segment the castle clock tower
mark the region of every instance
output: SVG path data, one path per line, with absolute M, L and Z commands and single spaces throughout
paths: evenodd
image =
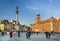
M 40 20 L 40 15 L 37 11 L 36 20 L 36 24 L 39 24 Z

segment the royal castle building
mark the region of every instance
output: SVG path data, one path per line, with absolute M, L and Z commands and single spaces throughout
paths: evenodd
M 60 18 L 49 17 L 51 18 L 44 20 L 39 19 L 41 18 L 39 12 L 36 16 L 36 19 L 34 24 L 30 24 L 32 25 L 30 27 L 32 32 L 53 32 L 51 31 L 56 32 L 60 32 Z

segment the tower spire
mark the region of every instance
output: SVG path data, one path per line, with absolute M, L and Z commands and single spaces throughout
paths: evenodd
M 39 24 L 40 20 L 40 16 L 39 12 L 37 12 L 36 19 L 36 24 Z
M 16 6 L 16 14 L 18 14 L 19 10 L 18 11 L 18 6 Z

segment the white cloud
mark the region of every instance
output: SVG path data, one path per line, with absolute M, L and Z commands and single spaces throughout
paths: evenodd
M 38 10 L 39 8 L 31 6 L 27 6 L 25 7 L 31 10 Z

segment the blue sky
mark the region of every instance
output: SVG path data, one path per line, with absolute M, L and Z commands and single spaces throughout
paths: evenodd
M 44 20 L 50 18 L 51 16 L 55 16 L 53 17 L 58 18 L 56 17 L 60 18 L 60 0 L 0 0 L 0 20 L 6 19 L 10 20 L 11 19 L 16 20 L 16 12 L 15 12 L 17 4 L 19 8 L 19 15 L 18 13 L 20 23 L 23 24 L 27 25 L 28 27 L 31 23 L 35 23 L 36 15 L 37 12 L 39 12 L 41 17 L 41 20 Z

